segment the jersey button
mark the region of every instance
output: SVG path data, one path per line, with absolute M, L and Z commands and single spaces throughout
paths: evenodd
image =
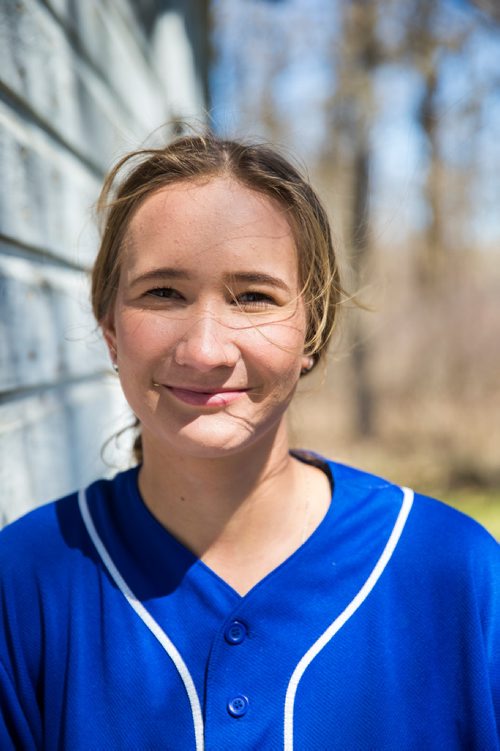
M 247 697 L 243 695 L 238 695 L 229 701 L 227 705 L 227 709 L 230 715 L 236 718 L 241 717 L 246 714 L 249 705 L 249 701 Z
M 227 643 L 231 645 L 237 645 L 242 643 L 245 639 L 247 635 L 247 629 L 245 625 L 239 621 L 235 620 L 228 624 L 226 628 L 224 633 L 224 637 Z

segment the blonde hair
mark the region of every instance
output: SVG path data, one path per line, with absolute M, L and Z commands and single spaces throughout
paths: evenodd
M 324 357 L 337 321 L 339 305 L 344 295 L 338 265 L 338 261 L 326 212 L 312 186 L 289 161 L 270 146 L 220 139 L 212 135 L 182 136 L 164 147 L 137 150 L 124 156 L 107 175 L 97 205 L 97 214 L 101 221 L 101 243 L 92 273 L 91 295 L 93 311 L 97 322 L 102 324 L 114 304 L 119 282 L 121 251 L 130 220 L 145 198 L 163 187 L 182 181 L 222 176 L 231 177 L 243 185 L 276 200 L 286 210 L 297 250 L 299 278 L 307 317 L 305 352 L 313 357 L 313 368 Z

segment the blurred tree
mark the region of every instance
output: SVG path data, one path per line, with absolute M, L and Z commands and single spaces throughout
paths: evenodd
M 483 13 L 485 17 L 488 21 L 493 22 L 500 24 L 500 5 L 497 0 L 473 0 L 472 3 L 475 6 Z
M 422 93 L 417 107 L 416 116 L 427 146 L 427 166 L 423 192 L 428 214 L 425 234 L 417 248 L 416 265 L 416 280 L 421 289 L 431 291 L 438 285 L 446 272 L 447 260 L 446 224 L 444 202 L 446 178 L 446 160 L 440 148 L 441 126 L 440 78 L 443 56 L 460 52 L 473 28 L 468 20 L 458 26 L 446 22 L 446 9 L 434 0 L 414 0 L 411 15 L 407 19 L 406 31 L 403 37 L 404 41 L 403 53 L 400 57 L 400 62 L 407 60 L 420 75 L 422 83 Z
M 374 73 L 382 59 L 383 53 L 376 31 L 378 4 L 369 0 L 341 0 L 341 27 L 339 37 L 342 41 L 340 48 L 336 49 L 337 89 L 331 103 L 332 142 L 342 144 L 342 150 L 335 149 L 335 161 L 342 164 L 340 172 L 344 178 L 349 175 L 349 187 L 344 236 L 350 255 L 355 290 L 359 290 L 364 282 L 364 275 L 371 251 L 370 204 L 370 178 L 372 154 L 371 132 L 375 115 L 374 90 Z M 350 327 L 356 412 L 355 419 L 356 432 L 362 437 L 370 437 L 374 431 L 375 397 L 370 375 L 370 347 L 361 316 L 354 314 L 352 318 Z

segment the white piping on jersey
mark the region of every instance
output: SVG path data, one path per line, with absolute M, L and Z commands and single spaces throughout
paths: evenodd
M 174 664 L 184 684 L 190 703 L 194 726 L 196 751 L 204 751 L 204 735 L 203 718 L 200 703 L 193 680 L 186 665 L 177 649 L 160 626 L 130 589 L 117 568 L 96 529 L 89 510 L 85 492 L 82 488 L 78 495 L 79 509 L 87 531 L 97 551 L 109 573 L 129 604 L 139 617 L 160 643 Z
M 398 543 L 412 506 L 414 495 L 413 489 L 401 488 L 403 492 L 403 502 L 391 534 L 381 555 L 364 584 L 353 599 L 303 656 L 297 665 L 290 679 L 286 694 L 284 716 L 284 751 L 293 751 L 293 726 L 294 704 L 298 685 L 304 673 L 313 660 L 356 611 L 371 592 L 387 565 Z

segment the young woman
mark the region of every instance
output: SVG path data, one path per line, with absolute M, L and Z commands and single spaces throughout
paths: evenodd
M 0 534 L 0 748 L 5 749 L 211 749 L 498 749 L 495 702 L 498 697 L 498 547 L 481 526 L 446 506 L 358 470 L 289 449 L 285 416 L 298 382 L 323 357 L 334 326 L 341 287 L 326 214 L 310 186 L 287 161 L 268 148 L 194 136 L 124 158 L 107 179 L 100 203 L 105 226 L 91 286 L 94 310 L 127 399 L 138 420 L 137 467 L 34 511 Z

